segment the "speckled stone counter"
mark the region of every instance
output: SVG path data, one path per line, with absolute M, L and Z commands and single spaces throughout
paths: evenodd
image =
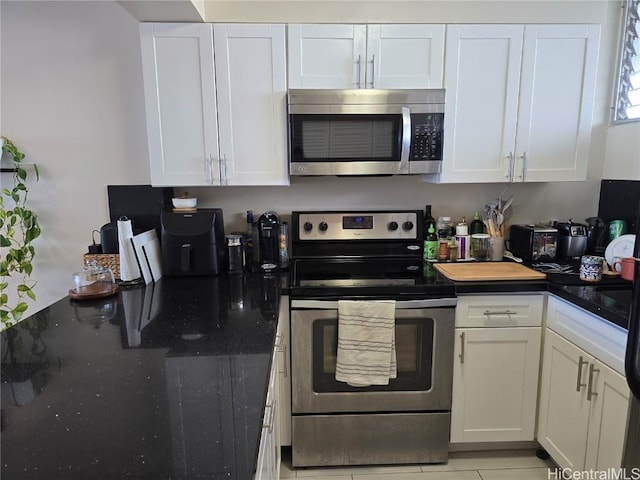
M 6 479 L 187 479 L 251 479 L 254 472 L 275 332 L 282 277 L 251 274 L 238 276 L 163 278 L 156 284 L 122 291 L 111 298 L 78 302 L 66 298 L 2 333 L 2 385 L 1 478 Z

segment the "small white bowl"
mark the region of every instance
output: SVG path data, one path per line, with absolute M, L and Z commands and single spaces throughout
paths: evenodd
M 173 207 L 176 208 L 195 208 L 197 203 L 197 198 L 172 198 Z

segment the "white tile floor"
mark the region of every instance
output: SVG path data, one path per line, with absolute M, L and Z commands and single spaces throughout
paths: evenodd
M 302 478 L 306 480 L 547 480 L 554 477 L 549 475 L 549 469 L 554 467 L 550 460 L 544 461 L 536 457 L 534 450 L 499 451 L 483 452 L 458 452 L 450 453 L 448 463 L 435 465 L 387 466 L 357 467 L 332 467 L 291 469 L 290 453 L 283 449 L 283 459 L 281 465 L 280 478 Z

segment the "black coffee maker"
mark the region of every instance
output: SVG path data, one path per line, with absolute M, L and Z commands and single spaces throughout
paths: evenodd
M 587 230 L 587 242 L 586 253 L 593 255 L 603 256 L 609 239 L 608 236 L 608 224 L 603 219 L 596 217 L 590 217 L 585 219 L 588 225 Z
M 262 271 L 267 271 L 276 270 L 279 266 L 279 251 L 280 221 L 279 216 L 274 211 L 269 211 L 260 216 L 257 223 L 259 241 L 260 263 L 260 267 Z

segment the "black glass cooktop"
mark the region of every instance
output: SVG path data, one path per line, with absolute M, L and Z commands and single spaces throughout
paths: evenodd
M 426 264 L 419 258 L 406 258 L 377 257 L 373 258 L 308 258 L 294 259 L 291 266 L 291 281 L 290 285 L 292 297 L 309 296 L 379 296 L 398 297 L 411 296 L 432 297 L 454 296 L 454 287 L 452 283 L 433 268 L 432 264 Z

